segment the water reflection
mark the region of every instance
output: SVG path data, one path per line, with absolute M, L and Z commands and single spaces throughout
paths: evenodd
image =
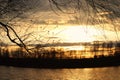
M 8 67 L 0 66 L 0 80 L 119 80 L 120 78 L 120 67 L 113 67 L 97 68 L 87 68 L 77 69 L 79 68 L 75 69 L 40 69 L 26 68 L 22 68 Z

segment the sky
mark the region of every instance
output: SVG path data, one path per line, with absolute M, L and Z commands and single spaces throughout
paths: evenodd
M 35 20 L 36 24 L 38 22 L 42 22 L 40 23 L 45 22 L 47 23 L 48 21 L 52 21 L 54 22 L 59 20 L 60 22 L 63 18 L 65 21 L 66 17 L 65 16 L 63 16 L 67 14 L 62 14 L 58 16 L 59 15 L 56 15 L 50 7 L 50 4 L 48 0 L 21 0 L 17 1 L 15 0 L 11 0 L 11 3 L 8 4 L 10 4 L 9 6 L 9 10 L 5 9 L 7 10 L 4 9 L 5 12 L 6 10 L 5 14 L 0 15 L 3 16 L 4 20 L 5 18 L 9 19 L 7 21 L 11 20 L 10 19 L 15 17 L 16 16 L 20 18 L 24 21 L 26 20 L 27 21 L 32 20 L 34 22 Z M 16 15 L 21 14 L 18 16 Z M 13 21 L 16 20 L 15 18 Z M 2 11 L 1 12 L 2 14 Z
M 80 1 L 79 6 L 75 6 L 79 3 L 74 0 L 68 4 L 67 3 L 71 0 L 65 0 L 67 1 L 61 0 L 56 0 L 57 3 L 62 4 L 57 6 L 49 2 L 49 0 L 4 0 L 0 0 L 0 12 L 1 16 L 0 21 L 8 24 L 14 28 L 18 34 L 19 35 L 22 37 L 25 42 L 29 42 L 31 40 L 36 41 L 36 43 L 59 42 L 78 42 L 89 42 L 97 40 L 102 41 L 114 41 L 119 40 L 120 31 L 119 33 L 120 27 L 119 29 L 120 23 L 119 25 L 120 17 L 120 7 L 119 5 L 120 1 L 118 0 L 115 1 L 111 0 L 107 0 L 108 2 L 105 1 L 95 0 L 95 5 L 92 5 L 90 1 L 91 0 L 87 0 L 87 3 L 83 0 Z M 6 35 L 5 31 L 1 29 L 2 33 L 1 34 L 1 40 L 2 42 L 5 38 L 7 40 L 5 41 L 10 43 L 11 42 L 7 39 L 7 37 L 3 35 Z M 91 7 L 96 6 L 99 12 L 95 14 L 94 15 L 96 9 Z M 13 34 L 11 32 L 11 36 L 14 38 L 15 38 Z M 104 10 L 99 10 L 104 7 L 106 9 Z M 30 33 L 33 35 L 29 35 L 29 38 L 27 37 Z M 28 38 L 28 39 L 24 40 L 26 39 L 24 38 Z M 88 2 L 89 4 L 89 5 L 87 4 Z M 102 6 L 97 6 L 100 5 Z
M 10 23 L 10 19 L 15 17 L 16 16 L 22 18 L 24 20 L 29 19 L 33 21 L 33 22 L 35 21 L 39 23 L 39 22 L 44 23 L 50 21 L 54 23 L 57 22 L 64 21 L 68 23 L 75 23 L 77 19 L 78 21 L 79 19 L 79 23 L 84 23 L 86 19 L 90 14 L 92 16 L 90 17 L 89 18 L 90 20 L 93 15 L 93 14 L 96 11 L 92 10 L 91 6 L 93 6 L 90 0 L 87 0 L 87 2 L 83 1 L 85 0 L 80 0 L 79 6 L 77 6 L 78 4 L 77 0 L 59 0 L 55 0 L 58 4 L 62 4 L 57 6 L 63 11 L 63 12 L 59 10 L 56 6 L 49 2 L 49 0 L 18 0 L 20 1 L 12 0 L 0 0 L 2 8 L 1 6 L 0 11 L 1 9 L 0 13 L 3 15 L 1 15 L 4 19 L 7 18 Z M 119 4 L 120 2 L 119 0 L 114 1 L 112 0 L 102 1 L 96 0 L 93 2 L 97 5 L 94 5 L 98 8 L 102 8 L 102 6 L 106 9 L 102 11 L 98 9 L 99 11 L 98 15 L 101 16 L 105 16 L 111 19 L 118 19 L 119 21 L 120 13 L 119 7 L 120 8 Z M 79 11 L 77 11 L 78 9 L 76 8 L 80 8 Z M 95 19 L 95 20 L 99 17 L 97 17 L 93 19 Z M 88 5 L 87 3 L 89 3 L 89 7 Z M 21 14 L 18 16 L 16 15 Z M 70 3 L 69 1 L 70 1 L 72 2 Z M 102 5 L 101 6 L 97 6 L 100 5 Z M 15 20 L 14 18 L 13 22 Z M 5 7 L 8 6 L 7 8 Z M 67 4 L 68 2 L 69 4 Z

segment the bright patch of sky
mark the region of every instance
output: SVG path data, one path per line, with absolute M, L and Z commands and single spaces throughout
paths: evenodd
M 117 26 L 120 25 L 118 22 L 119 18 L 119 15 L 117 15 L 117 18 L 113 19 L 114 18 L 109 15 L 113 15 L 112 12 L 102 12 L 97 15 L 99 15 L 103 16 L 106 15 L 114 20 L 114 22 L 118 24 L 114 26 L 113 26 L 114 24 L 105 23 L 104 25 L 102 24 L 95 24 L 94 26 L 89 24 L 87 26 L 83 23 L 88 21 L 87 20 L 88 15 L 83 12 L 83 10 L 80 12 L 74 15 L 75 14 L 70 14 L 62 13 L 56 9 L 54 10 L 58 11 L 57 15 L 51 8 L 48 0 L 28 0 L 30 1 L 21 0 L 22 2 L 15 0 L 11 0 L 13 7 L 10 7 L 10 9 L 9 13 L 3 14 L 2 18 L 0 21 L 8 22 L 8 24 L 14 28 L 25 43 L 35 43 L 33 44 L 41 43 L 45 43 L 64 42 L 69 42 L 89 42 L 97 40 L 102 41 L 114 41 L 119 40 L 120 31 L 118 29 Z M 6 43 L 10 43 L 9 39 L 5 36 L 7 34 L 3 31 L 5 30 L 1 30 L 4 32 L 2 32 L 0 37 L 1 41 L 5 41 Z M 112 8 L 117 7 L 114 5 L 110 8 L 116 12 L 120 12 L 119 11 Z M 105 21 L 103 20 L 107 20 L 104 18 L 95 17 L 96 21 L 98 19 Z M 21 9 L 23 12 L 24 13 L 20 15 L 16 17 L 15 16 L 19 13 L 17 12 L 22 12 Z M 80 24 L 76 24 L 79 19 Z M 23 6 L 22 8 L 24 2 L 25 4 L 24 8 Z M 14 37 L 12 38 L 15 38 L 13 34 L 10 34 Z M 91 21 L 90 17 L 89 16 L 89 21 Z M 98 0 L 94 1 L 97 3 L 97 1 L 99 2 Z M 19 3 L 19 5 L 16 5 L 16 3 Z M 114 2 L 113 4 L 118 4 Z M 25 9 L 26 7 L 26 10 L 22 10 Z M 108 1 L 111 2 L 111 0 Z M 83 5 L 81 6 L 86 6 L 84 5 Z M 88 9 L 86 8 L 85 8 L 83 9 Z M 115 22 L 116 19 L 117 22 Z M 116 29 L 117 29 L 117 31 L 115 31 Z M 16 13 L 15 11 L 16 9 Z M 5 16 L 6 15 L 8 16 Z M 80 18 L 77 18 L 78 17 Z

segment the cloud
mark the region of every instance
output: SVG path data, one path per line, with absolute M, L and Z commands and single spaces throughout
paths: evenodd
M 95 18 L 86 18 L 88 17 L 88 13 L 91 17 L 92 16 L 94 15 L 92 11 L 90 11 L 91 10 L 90 5 L 91 7 L 95 7 L 92 4 L 91 0 L 86 0 L 87 2 L 90 6 L 86 6 L 86 4 L 84 0 L 78 0 L 83 4 L 79 5 L 78 5 L 76 0 L 56 0 L 57 2 L 62 4 L 64 3 L 63 7 L 62 5 L 57 5 L 63 8 L 62 9 L 69 12 L 70 11 L 71 13 L 71 11 L 76 9 L 76 10 L 80 8 L 80 12 L 79 10 L 74 14 L 60 13 L 58 12 L 59 16 L 54 13 L 50 7 L 50 4 L 48 0 L 0 0 L 1 3 L 0 4 L 3 4 L 4 2 L 4 7 L 7 6 L 7 2 L 9 5 L 6 9 L 5 7 L 4 10 L 5 11 L 1 11 L 2 8 L 0 7 L 0 13 L 4 13 L 3 12 L 6 14 L 3 14 L 3 18 L 9 18 L 9 21 L 12 17 L 13 18 L 19 14 L 19 18 L 26 20 L 24 19 L 33 19 L 31 20 L 36 21 L 36 23 L 44 24 L 48 23 L 45 21 L 50 20 L 54 20 L 50 23 L 59 23 L 62 19 L 66 21 L 68 23 L 72 24 L 72 23 L 74 24 L 81 23 L 79 24 L 83 23 L 83 24 L 88 21 L 86 20 L 89 19 L 89 21 L 90 21 L 94 20 L 93 21 L 97 20 L 95 15 Z M 101 11 L 97 14 L 101 14 L 101 15 L 99 16 L 103 17 L 107 17 L 109 19 L 114 19 L 114 20 L 118 18 L 120 18 L 120 5 L 119 7 L 120 0 L 114 0 L 116 1 L 110 0 L 94 0 L 95 5 L 98 10 L 100 9 L 105 11 Z M 71 17 L 74 17 L 74 19 L 67 21 L 69 19 L 65 20 L 71 15 L 75 15 Z M 69 3 L 71 4 L 66 4 L 65 6 L 65 3 Z M 104 20 L 102 21 L 106 23 L 106 21 Z M 56 9 L 54 10 L 57 10 L 56 12 L 59 10 Z M 71 3 L 68 1 L 72 1 Z M 106 15 L 105 13 L 106 11 L 107 13 Z M 53 6 L 54 8 L 56 7 L 54 6 Z M 65 14 L 67 15 L 62 15 Z M 86 8 L 88 7 L 89 7 L 89 8 Z M 89 12 L 88 10 L 88 9 L 89 9 Z M 101 13 L 103 13 L 102 15 Z
M 41 12 L 45 12 L 50 10 L 50 9 L 49 5 L 48 0 L 0 0 L 0 12 L 1 16 L 0 17 L 6 18 L 4 17 L 11 18 L 12 18 L 18 15 L 29 13 L 33 13 L 33 14 L 38 11 Z M 24 16 L 33 15 L 31 14 L 26 14 L 28 15 L 24 15 Z
M 32 9 L 32 10 L 37 8 L 38 9 L 42 11 L 43 10 L 47 10 L 48 8 L 48 4 L 49 6 L 48 1 L 49 0 L 8 0 L 8 4 L 11 9 L 13 9 L 18 8 L 16 9 L 20 10 L 22 9 L 20 8 L 25 9 L 25 8 L 29 10 L 25 10 L 28 11 L 30 10 L 28 9 Z M 46 9 L 46 7 L 47 7 L 47 8 Z

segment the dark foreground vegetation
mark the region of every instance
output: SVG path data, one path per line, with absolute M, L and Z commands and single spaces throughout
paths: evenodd
M 0 65 L 9 66 L 21 67 L 25 67 L 40 68 L 83 68 L 98 67 L 104 67 L 115 66 L 119 66 L 120 64 L 120 56 L 108 56 L 104 57 L 105 56 L 97 58 L 91 58 L 75 59 L 54 59 L 50 58 L 52 59 L 48 59 L 32 58 L 0 58 Z
M 90 46 L 90 49 L 86 48 L 83 50 L 75 51 L 77 50 L 67 51 L 63 50 L 65 49 L 59 48 L 61 49 L 52 48 L 48 49 L 42 48 L 37 47 L 39 48 L 31 49 L 33 50 L 31 54 L 27 54 L 22 48 L 17 48 L 14 50 L 13 51 L 8 49 L 7 47 L 0 47 L 0 65 L 8 66 L 23 67 L 41 68 L 82 68 L 99 67 L 104 67 L 115 66 L 119 66 L 120 64 L 120 50 L 119 46 L 116 46 L 114 49 L 112 46 L 108 47 L 107 48 L 100 45 L 96 46 L 97 45 L 92 45 L 92 49 Z M 88 54 L 90 53 L 94 56 L 88 57 L 83 56 L 84 54 Z M 105 55 L 107 51 L 108 55 Z

